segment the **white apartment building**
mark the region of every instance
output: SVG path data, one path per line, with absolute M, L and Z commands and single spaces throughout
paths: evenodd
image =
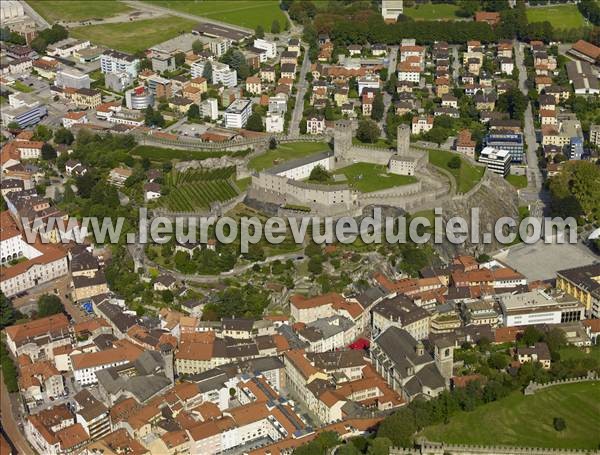
M 480 163 L 485 164 L 490 171 L 505 177 L 510 173 L 511 162 L 512 160 L 510 152 L 507 150 L 499 150 L 488 146 L 483 149 L 480 154 L 479 161 Z
M 128 73 L 135 78 L 138 74 L 140 60 L 134 56 L 113 50 L 107 50 L 101 55 L 100 62 L 100 68 L 102 73 L 117 73 L 124 72 Z
M 252 114 L 252 101 L 248 99 L 238 99 L 233 102 L 225 111 L 225 128 L 244 128 L 250 115 Z
M 382 0 L 382 16 L 385 22 L 396 22 L 400 14 L 403 14 L 403 0 Z
M 231 39 L 223 38 L 212 38 L 208 40 L 208 42 L 210 51 L 218 58 L 222 57 L 230 48 L 232 43 Z
M 235 87 L 237 84 L 237 71 L 229 67 L 229 65 L 216 61 L 211 62 L 212 70 L 212 84 L 221 84 L 226 87 Z M 207 61 L 199 61 L 191 64 L 191 72 L 192 78 L 203 77 L 204 68 Z
M 422 116 L 418 117 L 414 117 L 412 121 L 412 128 L 411 130 L 412 134 L 416 135 L 428 132 L 432 129 L 434 124 L 434 120 L 433 116 Z
M 266 59 L 272 59 L 277 56 L 277 47 L 275 42 L 268 41 L 263 39 L 256 39 L 253 44 L 255 48 L 261 49 L 266 51 Z
M 201 115 L 204 117 L 209 117 L 212 121 L 217 120 L 218 116 L 218 102 L 216 98 L 208 98 L 201 103 L 200 107 Z
M 367 75 L 358 79 L 358 93 L 360 97 L 364 89 L 367 88 L 378 90 L 380 89 L 380 78 L 376 75 Z
M 266 118 L 266 132 L 275 133 L 282 133 L 284 130 L 284 118 L 281 114 L 268 112 Z
M 306 122 L 306 133 L 309 134 L 315 134 L 313 135 L 323 134 L 325 130 L 325 119 L 320 116 L 313 116 L 315 117 L 308 118 Z

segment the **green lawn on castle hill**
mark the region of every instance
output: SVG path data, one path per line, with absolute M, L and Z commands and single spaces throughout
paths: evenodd
M 470 412 L 462 411 L 450 418 L 449 424 L 439 424 L 427 428 L 419 434 L 430 441 L 460 444 L 495 445 L 505 445 L 552 448 L 597 449 L 600 445 L 600 381 L 553 386 L 529 396 L 524 396 L 522 392 L 516 391 L 501 400 L 481 406 Z M 553 426 L 554 417 L 563 418 L 567 427 L 562 431 L 556 431 Z

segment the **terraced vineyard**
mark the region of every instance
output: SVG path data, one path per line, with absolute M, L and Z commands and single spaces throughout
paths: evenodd
M 165 183 L 170 189 L 169 194 L 160 199 L 160 206 L 171 211 L 180 212 L 190 212 L 203 209 L 208 209 L 212 203 L 226 201 L 238 195 L 239 191 L 233 182 L 232 177 L 235 173 L 235 167 L 230 167 L 208 170 L 199 169 L 182 172 L 173 171 L 165 177 Z

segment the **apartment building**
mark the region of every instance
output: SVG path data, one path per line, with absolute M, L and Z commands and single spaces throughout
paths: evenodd
M 238 99 L 231 103 L 225 112 L 225 128 L 244 128 L 252 112 L 252 101 L 249 99 Z
M 392 326 L 403 329 L 409 333 L 414 339 L 419 340 L 427 339 L 430 331 L 431 314 L 426 310 L 419 307 L 406 297 L 402 295 L 397 295 L 395 297 L 384 299 L 373 308 L 372 313 L 372 331 L 374 338 Z
M 100 56 L 100 68 L 102 73 L 116 73 L 125 72 L 130 74 L 133 78 L 137 77 L 138 73 L 140 60 L 134 56 L 114 50 L 107 50 Z
M 489 146 L 482 148 L 478 161 L 486 166 L 491 171 L 504 177 L 506 177 L 510 172 L 512 158 L 510 152 L 507 150 L 499 150 Z
M 585 316 L 586 307 L 576 299 L 568 294 L 560 292 L 546 292 L 542 290 L 536 290 L 513 295 L 511 294 L 505 294 L 499 297 L 499 302 L 503 318 L 503 322 L 506 327 L 531 325 L 542 324 L 556 324 L 582 320 Z

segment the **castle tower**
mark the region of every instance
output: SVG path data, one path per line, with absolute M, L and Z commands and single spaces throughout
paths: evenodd
M 352 128 L 350 120 L 339 120 L 335 122 L 333 135 L 334 139 L 334 154 L 336 157 L 344 157 L 348 151 L 352 148 Z
M 442 339 L 434 341 L 434 358 L 436 366 L 443 378 L 448 382 L 453 375 L 453 358 L 454 344 L 450 341 L 446 339 Z
M 164 368 L 166 377 L 170 380 L 171 384 L 174 384 L 174 368 L 173 349 L 172 345 L 166 343 L 162 343 L 159 348 L 164 361 Z
M 405 156 L 409 155 L 410 141 L 410 126 L 402 124 L 397 127 L 397 154 L 401 156 Z

